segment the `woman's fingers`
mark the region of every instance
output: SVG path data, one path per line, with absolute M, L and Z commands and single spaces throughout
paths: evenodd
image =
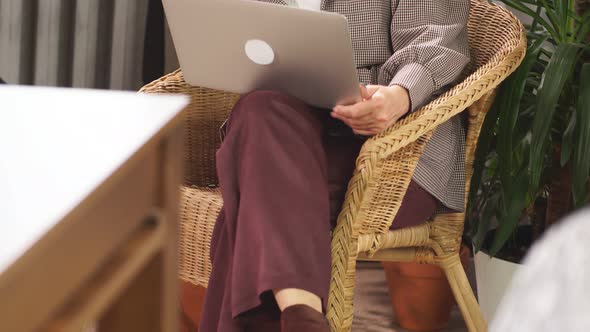
M 380 133 L 388 127 L 387 125 L 383 124 L 370 123 L 366 124 L 356 125 L 351 123 L 349 119 L 343 118 L 344 119 L 339 119 L 352 129 L 355 134 L 367 136 L 371 136 L 376 135 Z
M 343 116 L 338 114 L 334 112 L 331 113 L 332 117 L 333 117 L 342 121 L 352 128 L 363 127 L 373 127 L 375 123 L 376 122 L 372 120 L 372 118 L 367 116 L 367 117 L 360 119 L 354 119 Z
M 370 104 L 368 101 L 364 101 L 352 105 L 346 106 L 338 106 L 334 107 L 333 111 L 339 115 L 348 118 L 357 118 L 355 119 L 361 118 L 366 115 L 370 114 L 372 109 Z
M 371 99 L 373 95 L 380 87 L 379 85 L 369 85 L 359 84 L 360 87 L 361 97 L 365 100 Z
M 353 132 L 358 135 L 367 136 L 373 136 L 379 133 L 380 132 L 376 129 L 362 130 L 354 130 L 353 128 Z
M 381 131 L 380 127 L 382 127 L 380 125 L 374 122 L 371 122 L 363 123 L 343 117 L 339 116 L 340 115 L 333 114 L 332 116 L 335 118 L 340 120 L 355 131 L 369 132 L 373 132 L 377 133 Z
M 340 120 L 353 129 L 354 132 L 360 135 L 365 135 L 369 136 L 377 134 L 384 130 L 391 121 L 392 113 L 387 111 L 388 105 L 386 105 L 386 96 L 385 92 L 380 92 L 380 88 L 387 88 L 376 85 L 367 85 L 369 86 L 360 85 L 361 94 L 363 98 L 363 101 L 350 105 L 341 105 L 334 107 L 331 116 Z
M 368 94 L 371 98 L 381 87 L 380 85 L 368 85 L 365 87 Z
M 368 91 L 365 85 L 363 84 L 359 84 L 361 96 L 363 100 L 370 99 L 371 96 Z
M 344 120 L 342 121 L 347 120 L 348 123 L 355 125 L 362 125 L 371 124 L 376 122 L 375 117 L 372 113 L 366 114 L 361 117 L 357 118 L 346 117 L 335 112 L 331 112 L 332 116 L 339 119 Z

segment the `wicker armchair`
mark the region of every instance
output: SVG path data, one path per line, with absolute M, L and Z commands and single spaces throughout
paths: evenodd
M 464 213 L 440 214 L 424 225 L 395 231 L 388 230 L 399 208 L 421 153 L 435 128 L 453 116 L 467 109 L 469 121 L 468 126 L 466 155 L 467 189 L 471 178 L 475 146 L 483 120 L 494 98 L 494 90 L 521 62 L 526 50 L 526 40 L 522 25 L 512 14 L 486 1 L 472 0 L 469 24 L 469 37 L 472 61 L 465 71 L 464 80 L 429 104 L 400 121 L 383 133 L 368 140 L 361 150 L 332 239 L 332 273 L 327 317 L 333 331 L 349 331 L 352 323 L 356 260 L 409 261 L 440 265 L 445 271 L 469 330 L 474 331 L 486 331 L 486 325 L 458 257 L 464 221 Z M 209 248 L 211 232 L 222 203 L 215 171 L 214 154 L 220 143 L 219 128 L 240 95 L 198 87 L 190 87 L 183 79 L 182 72 L 176 71 L 145 86 L 141 91 L 149 93 L 183 93 L 191 96 L 192 102 L 188 108 L 186 121 L 185 184 L 182 188 L 180 239 L 180 279 L 206 287 L 211 270 Z

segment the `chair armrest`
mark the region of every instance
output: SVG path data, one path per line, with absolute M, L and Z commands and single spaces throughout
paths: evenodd
M 425 106 L 401 120 L 380 134 L 369 139 L 362 148 L 356 164 L 356 168 L 350 183 L 338 224 L 345 223 L 354 237 L 364 234 L 375 234 L 375 248 L 380 242 L 380 235 L 387 232 L 398 211 L 422 151 L 436 128 L 453 117 L 462 112 L 484 96 L 492 93 L 499 84 L 515 70 L 523 59 L 526 49 L 526 39 L 523 33 L 518 43 L 505 53 L 491 58 L 487 64 L 482 65 L 460 83 Z
M 191 101 L 186 110 L 185 114 L 185 151 L 184 155 L 185 169 L 184 181 L 186 185 L 193 185 L 201 187 L 215 186 L 219 183 L 216 175 L 215 154 L 221 143 L 219 129 L 239 98 L 238 94 L 230 93 L 206 88 L 190 86 L 185 81 L 181 71 L 177 70 L 143 87 L 139 92 L 146 93 L 178 93 L 188 95 Z
M 461 82 L 426 105 L 402 119 L 380 134 L 373 137 L 367 141 L 367 150 L 378 151 L 380 158 L 385 158 L 389 155 L 416 140 L 428 132 L 432 132 L 439 126 L 454 116 L 462 112 L 481 98 L 493 90 L 518 67 L 524 55 L 525 48 L 503 61 L 511 63 L 496 66 L 492 68 L 482 67 Z M 526 46 L 526 39 L 521 42 Z

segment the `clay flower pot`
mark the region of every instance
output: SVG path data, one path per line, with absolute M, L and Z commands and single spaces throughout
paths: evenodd
M 197 286 L 185 281 L 180 281 L 181 313 L 181 327 L 180 332 L 198 332 L 198 328 L 201 316 L 201 312 L 203 307 L 206 289 L 200 286 Z
M 455 302 L 450 286 L 442 269 L 434 265 L 400 262 L 381 262 L 386 274 L 395 320 L 402 328 L 414 331 L 432 331 L 445 328 L 448 324 L 452 308 Z M 462 263 L 465 268 L 469 253 L 468 247 L 462 247 L 460 253 Z

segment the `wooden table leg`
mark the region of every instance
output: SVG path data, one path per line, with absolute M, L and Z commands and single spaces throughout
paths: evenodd
M 182 149 L 183 133 L 180 129 L 173 131 L 161 147 L 160 152 L 162 163 L 162 171 L 158 203 L 162 213 L 158 221 L 165 224 L 165 234 L 161 252 L 153 261 L 149 263 L 144 271 L 113 306 L 99 323 L 99 332 L 120 332 L 136 331 L 149 332 L 154 331 L 175 332 L 179 331 L 180 309 L 177 277 L 178 241 L 178 216 L 179 186 L 182 176 L 182 161 L 181 157 Z
M 118 300 L 106 311 L 103 317 L 98 324 L 99 331 L 104 332 L 134 331 L 157 332 L 162 331 L 162 316 L 161 312 L 163 289 L 162 277 L 163 257 L 161 253 L 153 258 L 138 276 L 120 296 Z
M 163 331 L 171 331 L 175 332 L 179 331 L 181 314 L 180 307 L 180 295 L 178 281 L 178 238 L 179 216 L 180 186 L 184 174 L 182 154 L 184 149 L 184 131 L 182 126 L 178 126 L 177 130 L 171 131 L 171 134 L 166 141 L 163 147 L 164 162 L 163 169 L 164 170 L 163 177 L 164 181 L 161 192 L 163 193 L 161 200 L 161 205 L 165 214 L 164 218 L 167 222 L 167 231 L 163 250 L 164 258 L 164 263 L 163 290 L 165 295 L 163 299 L 164 309 L 162 313 L 164 326 L 169 327 Z

